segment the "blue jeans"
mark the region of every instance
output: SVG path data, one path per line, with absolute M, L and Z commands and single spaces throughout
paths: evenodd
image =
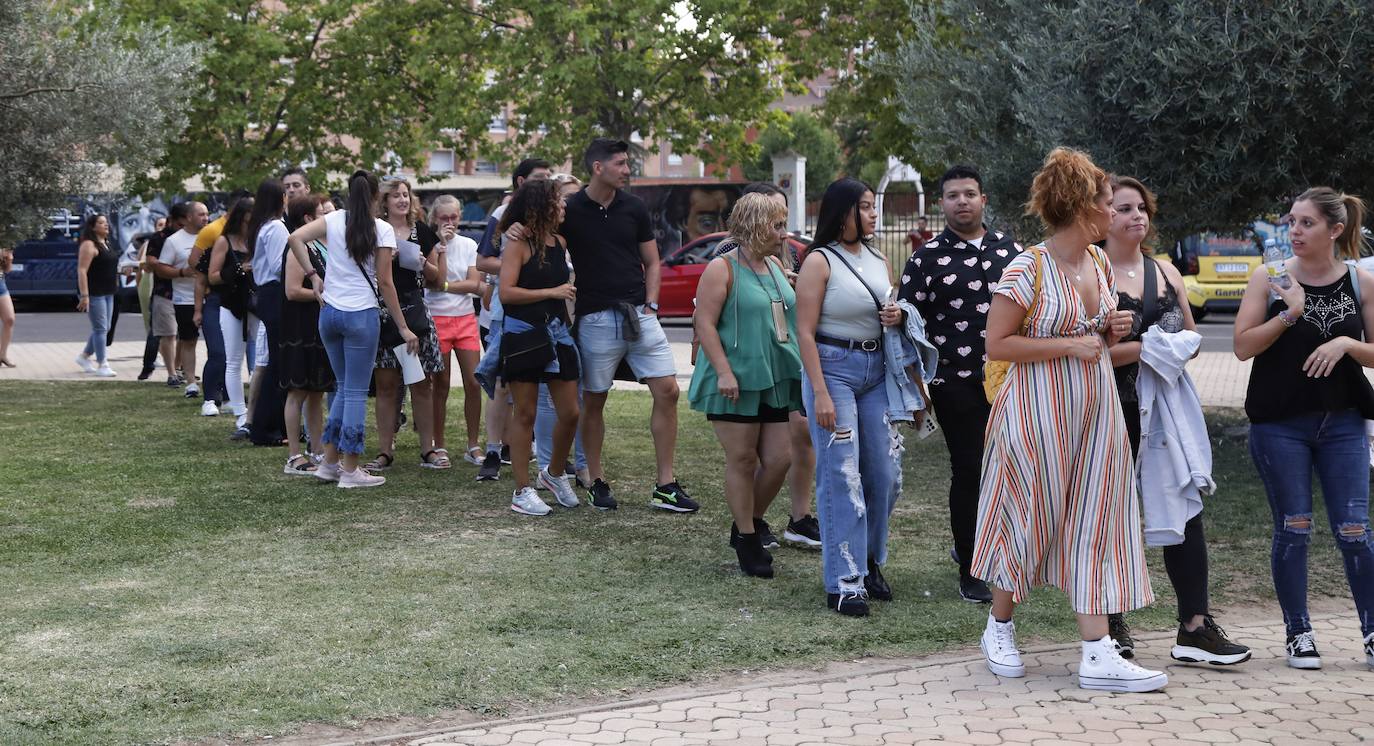
M 818 344 L 818 351 L 825 384 L 836 411 L 836 426 L 833 434 L 815 424 L 815 391 L 808 379 L 803 379 L 803 403 L 811 416 L 810 433 L 816 453 L 816 504 L 821 531 L 823 576 L 826 593 L 861 592 L 869 558 L 879 565 L 886 563 L 889 518 L 900 491 L 900 440 L 886 418 L 885 362 L 881 351 L 867 352 Z
M 206 358 L 202 373 L 202 387 L 204 400 L 222 403 L 229 401 L 225 381 L 227 360 L 223 335 L 220 323 L 220 299 L 217 294 L 207 293 L 202 304 L 202 326 L 207 352 Z
M 341 453 L 362 454 L 365 448 L 365 428 L 368 390 L 376 355 L 380 328 L 377 308 L 354 311 L 340 311 L 325 303 L 320 313 L 319 330 L 337 381 L 337 397 L 330 407 L 322 438 L 325 444 L 334 444 Z
M 534 429 L 537 463 L 542 467 L 548 467 L 554 476 L 559 476 L 562 465 L 553 465 L 549 463 L 552 456 L 554 427 L 557 421 L 556 411 L 547 384 L 540 384 Z M 574 466 L 579 471 L 587 468 L 586 458 L 582 446 L 580 427 L 574 442 L 575 449 Z M 578 395 L 579 408 L 581 404 L 581 389 L 579 384 Z
M 1359 616 L 1363 636 L 1374 632 L 1374 545 L 1371 541 L 1369 515 L 1369 461 L 1364 419 L 1353 409 L 1339 412 L 1305 414 L 1277 422 L 1251 424 L 1249 440 L 1251 455 L 1267 492 L 1273 519 L 1271 561 L 1273 580 L 1289 635 L 1311 630 L 1307 604 L 1307 550 L 1314 524 L 1312 485 L 1313 472 L 1320 481 L 1330 529 L 1343 556 L 1346 575 Z
M 97 363 L 102 365 L 107 363 L 107 336 L 110 326 L 114 299 L 114 295 L 91 295 L 88 300 L 88 316 L 91 324 L 92 330 L 83 350 L 83 356 L 94 356 Z

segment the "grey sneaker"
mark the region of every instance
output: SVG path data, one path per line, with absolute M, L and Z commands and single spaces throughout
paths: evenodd
M 339 482 L 342 471 L 341 467 L 338 462 L 332 463 L 325 461 L 320 463 L 313 473 L 314 476 L 324 481 L 333 482 Z
M 372 474 L 360 466 L 351 471 L 341 471 L 338 482 L 338 487 L 347 489 L 375 487 L 383 485 L 386 481 L 385 477 Z
M 552 512 L 550 507 L 540 499 L 534 489 L 527 486 L 514 492 L 512 497 L 511 510 L 521 514 L 535 516 L 543 516 Z
M 547 469 L 541 469 L 538 475 L 538 480 L 541 485 L 552 492 L 558 503 L 564 507 L 571 508 L 578 507 L 580 502 L 568 482 L 568 477 L 564 475 L 555 477 L 550 474 Z

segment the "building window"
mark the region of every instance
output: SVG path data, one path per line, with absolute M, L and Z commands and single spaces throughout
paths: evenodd
M 666 164 L 671 167 L 683 165 L 683 156 L 675 153 L 669 153 L 666 157 Z
M 446 174 L 453 173 L 454 169 L 454 153 L 450 150 L 434 150 L 429 155 L 429 164 L 428 171 L 432 174 Z
M 500 174 L 499 164 L 494 162 L 483 160 L 477 160 L 474 165 L 474 174 Z
M 493 116 L 489 124 L 489 131 L 502 133 L 507 132 L 508 127 L 506 113 L 502 111 Z

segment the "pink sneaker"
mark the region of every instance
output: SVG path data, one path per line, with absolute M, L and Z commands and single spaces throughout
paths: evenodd
M 342 471 L 339 462 L 331 463 L 322 461 L 318 465 L 316 469 L 313 473 L 316 477 L 324 481 L 333 482 L 339 482 Z
M 386 482 L 385 477 L 374 475 L 361 468 L 357 468 L 352 471 L 341 471 L 338 481 L 338 488 L 363 488 L 380 486 Z

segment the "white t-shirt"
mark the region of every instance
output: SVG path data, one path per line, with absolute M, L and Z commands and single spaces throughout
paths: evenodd
M 259 230 L 252 259 L 253 279 L 257 285 L 283 281 L 283 260 L 289 234 L 282 219 L 275 219 L 262 226 Z
M 160 262 L 179 269 L 188 267 L 189 258 L 197 236 L 182 229 L 166 239 L 159 257 Z M 194 277 L 180 277 L 171 279 L 174 305 L 193 305 L 195 300 L 195 291 L 196 281 Z
M 446 254 L 447 281 L 451 283 L 465 280 L 470 268 L 476 263 L 477 243 L 471 239 L 461 235 L 456 235 L 448 242 Z M 474 311 L 472 295 L 447 292 L 440 290 L 425 288 L 426 305 L 433 316 L 446 316 L 455 317 L 472 315 Z
M 341 311 L 355 311 L 378 308 L 378 303 L 374 288 L 376 280 L 376 266 L 375 255 L 365 262 L 367 274 L 363 274 L 358 264 L 349 253 L 345 236 L 347 217 L 347 210 L 337 210 L 325 216 L 326 232 L 325 243 L 328 253 L 323 300 L 332 307 Z M 396 249 L 395 230 L 383 220 L 374 217 L 378 247 Z

